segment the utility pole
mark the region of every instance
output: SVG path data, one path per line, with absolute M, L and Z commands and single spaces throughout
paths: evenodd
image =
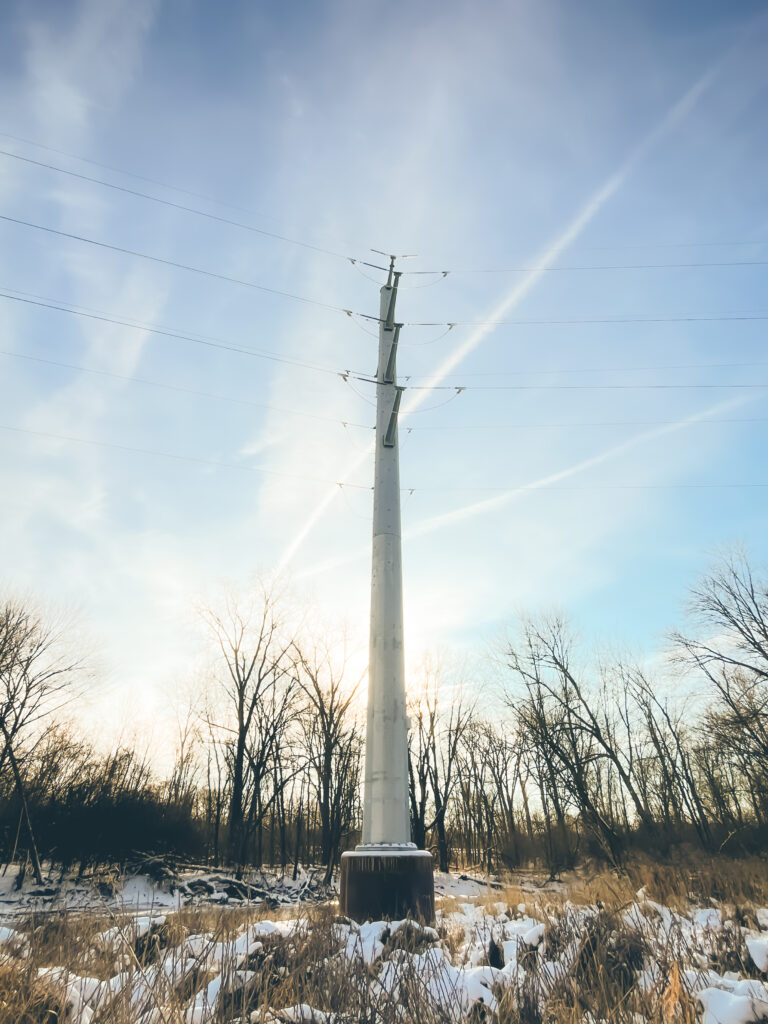
M 362 844 L 342 855 L 340 894 L 341 912 L 356 920 L 415 917 L 431 920 L 434 916 L 434 891 L 431 853 L 417 849 L 410 839 L 407 722 L 405 699 L 399 458 L 397 422 L 402 389 L 396 384 L 396 355 L 401 325 L 394 321 L 399 277 L 392 256 L 386 285 L 381 290 L 376 416 L 369 675 Z

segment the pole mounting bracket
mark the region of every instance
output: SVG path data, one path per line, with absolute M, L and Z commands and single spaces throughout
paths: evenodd
M 396 386 L 394 400 L 387 427 L 383 439 L 383 445 L 386 447 L 394 447 L 396 442 L 398 414 L 404 387 Z
M 396 356 L 400 332 L 402 325 L 399 323 L 394 325 L 394 332 L 386 367 L 384 371 L 383 383 L 388 384 L 393 384 L 395 380 L 396 368 Z

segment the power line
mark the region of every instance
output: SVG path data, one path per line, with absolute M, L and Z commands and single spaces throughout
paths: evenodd
M 363 373 L 343 371 L 272 353 L 244 348 L 221 340 L 188 334 L 136 321 L 125 320 L 102 313 L 88 311 L 21 295 L 0 292 L 0 298 L 42 308 L 50 309 L 93 320 L 191 343 L 300 367 L 341 377 L 348 383 L 350 379 L 370 384 L 376 383 L 375 378 Z M 409 390 L 438 390 L 451 391 L 459 394 L 465 391 L 498 390 L 526 391 L 531 390 L 622 390 L 757 389 L 766 388 L 768 384 L 719 384 L 672 384 L 560 385 L 541 384 L 499 385 L 406 385 Z
M 489 424 L 407 426 L 401 428 L 409 432 L 438 431 L 489 430 L 493 431 L 502 430 L 563 428 L 569 430 L 582 427 L 613 427 L 678 425 L 680 420 L 606 420 L 600 421 L 519 422 L 515 423 Z M 707 418 L 687 423 L 685 427 L 715 424 L 745 424 L 768 423 L 768 417 L 753 417 L 749 418 Z
M 449 374 L 441 379 L 447 379 L 458 376 L 464 379 L 468 378 L 549 375 L 592 373 L 647 372 L 687 369 L 709 369 L 742 368 L 758 366 L 768 366 L 768 361 L 750 361 L 748 362 L 699 363 L 666 364 L 639 366 L 588 367 L 551 369 L 537 369 L 510 371 L 491 371 L 462 374 Z M 403 377 L 403 381 L 430 379 L 430 374 L 413 374 Z
M 218 339 L 186 333 L 144 323 L 117 318 L 97 311 L 88 311 L 84 308 L 76 308 L 23 295 L 0 291 L 0 298 L 33 306 L 67 313 L 95 321 L 147 332 L 160 336 L 248 356 L 300 367 L 337 376 L 341 375 L 342 371 L 271 352 L 249 349 Z
M 201 335 L 197 335 L 133 320 L 123 319 L 104 312 L 83 307 L 66 306 L 58 302 L 25 293 L 12 294 L 8 291 L 0 291 L 0 298 L 41 308 L 48 309 L 131 329 L 144 331 L 161 336 L 254 357 L 296 366 L 337 376 L 348 377 L 366 383 L 375 383 L 374 379 L 362 372 L 338 370 L 268 351 L 249 349 L 223 340 Z M 562 370 L 541 370 L 459 375 L 462 379 L 490 376 L 496 377 L 517 375 L 593 372 L 649 371 L 671 369 L 743 367 L 765 365 L 765 361 L 699 364 L 679 364 L 664 366 L 585 368 L 573 368 Z M 487 389 L 482 386 L 472 385 L 423 385 L 406 385 L 413 390 L 470 390 Z M 490 389 L 513 389 L 577 387 L 569 385 L 501 385 Z M 742 385 L 667 385 L 671 387 L 721 387 Z M 404 380 L 429 379 L 429 375 L 408 375 Z M 661 387 L 664 385 L 642 385 L 642 387 Z M 641 385 L 624 385 L 624 387 L 641 387 Z M 620 385 L 604 385 L 603 387 L 620 387 Z M 757 388 L 763 385 L 743 385 Z M 600 387 L 596 385 L 578 387 Z
M 604 264 L 584 265 L 580 264 L 560 265 L 540 265 L 499 268 L 490 268 L 420 271 L 402 271 L 406 274 L 417 275 L 439 275 L 443 277 L 461 275 L 494 275 L 518 273 L 526 273 L 588 271 L 630 271 L 637 270 L 718 268 L 727 267 L 768 266 L 768 260 L 750 260 L 699 261 L 666 263 Z
M 248 213 L 254 212 L 242 207 L 196 192 L 187 190 L 152 177 L 142 175 L 106 164 L 34 141 L 5 132 L 0 132 L 0 137 L 62 156 L 105 170 L 138 180 L 157 185 L 163 188 L 210 202 Z
M 500 487 L 468 487 L 464 488 L 454 487 L 403 488 L 402 490 L 415 494 L 423 493 L 423 491 L 449 493 L 476 492 L 503 493 L 519 491 L 541 492 L 546 491 L 639 490 L 664 490 L 753 489 L 768 488 L 768 482 L 705 482 L 683 483 L 678 482 L 659 484 L 600 484 L 566 485 L 511 484 Z M 448 511 L 445 516 L 451 516 Z
M 43 144 L 39 142 L 5 132 L 0 132 L 0 137 L 29 146 L 139 181 L 156 185 L 164 189 L 247 214 L 251 216 L 263 218 L 266 214 L 220 198 L 184 188 L 150 176 L 140 174 L 63 150 Z M 619 251 L 628 250 L 696 248 L 728 248 L 766 246 L 768 242 L 761 240 L 714 241 L 710 239 L 702 241 L 668 241 L 589 246 L 582 245 L 572 246 L 570 251 L 579 252 Z M 405 274 L 444 274 L 444 271 L 404 271 Z M 491 270 L 481 272 L 498 272 Z
M 200 275 L 250 288 L 345 314 L 350 317 L 356 314 L 351 310 L 304 296 L 194 266 L 181 263 L 135 250 L 79 235 L 62 231 L 54 228 L 0 214 L 0 220 L 52 234 L 61 237 L 85 243 L 122 254 L 144 259 L 159 264 L 176 268 Z
M 131 196 L 143 199 L 220 223 L 337 258 L 358 262 L 347 255 L 318 245 L 263 229 L 238 221 L 208 212 L 124 186 L 86 175 L 48 163 L 0 149 L 0 155 L 53 171 L 90 183 L 99 185 Z
M 459 394 L 469 391 L 603 391 L 628 390 L 673 390 L 726 389 L 768 389 L 768 383 L 719 383 L 715 384 L 701 383 L 663 384 L 569 384 L 471 385 L 413 385 L 403 386 L 403 390 L 453 391 Z M 378 383 L 376 378 L 344 374 L 344 377 L 350 376 L 354 379 L 366 383 Z
M 346 488 L 367 491 L 373 490 L 370 486 L 331 480 L 206 458 L 95 440 L 50 432 L 39 431 L 0 423 L 0 430 L 52 440 L 64 441 L 130 453 L 241 471 L 339 487 L 342 491 Z M 402 487 L 401 492 L 411 494 L 429 492 L 460 493 L 473 492 L 550 491 L 629 490 L 704 489 L 760 489 L 768 487 L 768 483 L 758 482 L 703 482 L 697 483 L 639 484 L 536 485 L 524 484 L 499 487 Z
M 626 243 L 607 245 L 576 245 L 568 246 L 571 252 L 596 252 L 629 251 L 664 249 L 730 248 L 757 247 L 764 247 L 768 245 L 768 241 L 759 239 L 745 240 L 729 240 L 715 241 L 710 239 L 702 241 L 681 241 L 673 242 L 667 241 Z M 449 274 L 470 273 L 502 273 L 506 271 L 493 268 L 465 269 L 460 268 L 456 270 L 404 270 L 403 275 L 436 275 L 445 276 Z
M 147 378 L 123 374 L 28 354 L 0 349 L 0 355 L 12 358 L 76 371 L 81 373 L 145 385 L 197 397 L 262 409 L 342 426 L 370 430 L 374 429 L 371 424 L 335 418 L 241 398 L 198 390 Z M 530 422 L 493 424 L 403 426 L 408 433 L 426 431 L 495 430 L 596 427 L 667 425 L 676 424 L 677 420 L 615 420 L 611 421 Z M 723 424 L 748 424 L 768 422 L 768 417 L 708 419 L 697 421 L 694 425 Z M 365 397 L 356 392 L 361 399 Z M 431 408 L 440 408 L 442 404 Z
M 258 467 L 248 466 L 237 463 L 132 446 L 49 432 L 39 431 L 0 423 L 0 430 L 55 440 L 64 441 L 136 454 L 145 455 L 259 474 L 291 479 L 300 481 L 360 490 L 372 490 L 370 486 L 337 481 Z
M 342 426 L 343 428 L 354 427 L 369 430 L 373 429 L 372 425 L 348 421 L 292 409 L 287 409 L 269 404 L 236 397 L 207 392 L 142 377 L 127 375 L 23 353 L 0 350 L 0 355 L 22 360 L 35 362 L 60 368 L 70 369 L 82 373 L 100 376 L 132 383 L 138 383 L 183 394 L 273 411 L 286 415 L 292 415 Z
M 648 323 L 716 322 L 763 321 L 768 320 L 768 313 L 752 314 L 732 313 L 672 316 L 638 316 L 549 319 L 522 319 L 487 321 L 474 321 L 404 322 L 402 326 L 417 327 L 439 327 L 451 330 L 457 327 L 534 326 L 564 326 Z M 379 318 L 365 317 L 372 320 Z
M 189 190 L 152 177 L 139 174 L 96 161 L 85 157 L 42 144 L 38 142 L 0 131 L 0 137 L 19 143 L 32 146 L 38 149 L 71 159 L 136 180 L 156 185 L 162 188 L 244 213 L 256 217 L 263 217 L 266 215 L 243 206 L 198 192 Z

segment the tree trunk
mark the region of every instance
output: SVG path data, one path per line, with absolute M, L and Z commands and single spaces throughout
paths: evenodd
M 243 802 L 245 743 L 244 732 L 241 727 L 241 733 L 238 737 L 232 773 L 232 790 L 230 801 L 228 827 L 228 858 L 235 866 L 240 867 L 242 863 L 244 853 Z
M 445 873 L 449 872 L 449 855 L 445 824 L 445 818 L 446 808 L 441 805 L 436 815 L 435 824 L 437 835 L 439 870 Z
M 5 740 L 7 753 L 21 805 L 29 840 L 29 850 L 36 882 L 39 886 L 43 884 L 42 871 L 31 821 L 24 787 L 16 758 L 14 753 L 5 726 L 2 730 Z
M 293 882 L 297 879 L 300 854 L 302 826 L 302 804 L 300 800 L 297 813 L 296 826 L 295 848 L 293 870 Z

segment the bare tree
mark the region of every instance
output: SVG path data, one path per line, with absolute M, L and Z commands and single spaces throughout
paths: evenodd
M 423 678 L 422 691 L 418 699 L 411 702 L 411 736 L 409 746 L 409 781 L 412 828 L 418 846 L 432 829 L 438 853 L 439 871 L 449 871 L 450 847 L 448 837 L 448 817 L 449 805 L 458 781 L 458 770 L 460 745 L 473 719 L 474 706 L 464 698 L 460 686 L 449 701 L 441 700 L 441 690 L 443 671 L 439 660 L 426 659 L 422 668 Z M 427 824 L 427 805 L 432 811 L 432 820 Z M 429 805 L 426 796 L 428 786 L 430 796 Z
M 71 653 L 70 623 L 61 617 L 46 618 L 24 601 L 8 599 L 0 607 L 0 731 L 4 744 L 0 759 L 0 772 L 7 762 L 12 773 L 29 839 L 29 850 L 36 882 L 42 883 L 42 873 L 25 791 L 22 769 L 24 746 L 34 729 L 57 708 L 72 697 L 74 680 L 83 670 L 83 659 Z
M 219 867 L 221 855 L 221 833 L 225 807 L 228 802 L 228 785 L 230 780 L 226 765 L 227 744 L 220 727 L 216 724 L 210 711 L 206 710 L 204 717 L 204 724 L 207 730 L 206 755 L 206 784 L 205 801 L 209 848 L 215 866 Z
M 663 821 L 668 831 L 680 826 L 681 822 L 688 821 L 694 825 L 702 845 L 707 848 L 713 844 L 709 820 L 700 791 L 700 776 L 693 733 L 699 730 L 689 730 L 685 722 L 691 720 L 691 714 L 683 702 L 673 703 L 661 697 L 657 688 L 642 670 L 623 668 L 627 689 L 642 715 L 645 730 L 655 755 L 657 803 L 657 817 Z
M 691 632 L 674 632 L 672 638 L 679 662 L 685 667 L 700 672 L 713 687 L 717 701 L 706 713 L 707 729 L 719 748 L 728 750 L 746 789 L 745 795 L 758 824 L 764 824 L 768 819 L 768 579 L 756 577 L 744 552 L 737 552 L 727 556 L 692 589 L 689 607 L 692 617 Z
M 517 789 L 521 787 L 521 795 L 525 800 L 524 785 L 522 776 L 524 747 L 519 732 L 513 729 L 510 722 L 483 721 L 478 723 L 472 734 L 477 759 L 487 768 L 495 794 L 495 808 L 494 821 L 500 858 L 509 866 L 517 866 L 521 861 L 519 828 L 515 804 Z
M 305 753 L 311 786 L 315 793 L 320 820 L 321 842 L 321 861 L 326 867 L 325 880 L 329 882 L 340 855 L 342 840 L 354 827 L 355 819 L 359 814 L 359 788 L 363 733 L 354 713 L 353 703 L 359 684 L 349 686 L 344 679 L 347 666 L 345 652 L 328 644 L 294 645 L 296 671 L 305 700 L 302 721 Z
M 424 692 L 419 698 L 410 700 L 408 712 L 409 732 L 408 752 L 409 796 L 411 827 L 411 838 L 419 849 L 425 849 L 427 841 L 427 819 L 430 806 L 430 772 L 431 750 L 437 727 L 437 700 L 429 698 Z
M 745 554 L 737 552 L 727 556 L 693 587 L 690 594 L 689 608 L 693 621 L 693 633 L 673 632 L 672 638 L 682 661 L 699 669 L 721 692 L 727 702 L 729 685 L 735 677 L 747 683 L 768 683 L 768 580 L 756 579 Z
M 246 742 L 248 807 L 247 818 L 250 832 L 256 831 L 257 840 L 256 861 L 260 868 L 263 861 L 263 825 L 266 815 L 270 812 L 274 815 L 280 807 L 284 790 L 301 767 L 293 753 L 289 739 L 293 726 L 299 719 L 301 708 L 299 685 L 295 673 L 286 671 L 270 686 L 266 688 L 256 706 L 251 721 Z
M 564 621 L 557 617 L 538 623 L 530 621 L 525 624 L 520 642 L 509 647 L 509 665 L 548 712 L 550 729 L 540 735 L 551 751 L 555 752 L 568 772 L 580 804 L 589 823 L 597 828 L 615 857 L 617 851 L 615 830 L 600 805 L 590 781 L 590 765 L 601 762 L 616 774 L 638 817 L 651 835 L 656 831 L 656 823 L 633 776 L 632 749 L 627 750 L 617 737 L 616 704 L 605 677 L 598 674 L 598 686 L 590 688 L 582 681 L 572 667 L 571 639 Z
M 276 595 L 265 583 L 259 581 L 254 598 L 241 602 L 233 598 L 228 599 L 221 614 L 208 608 L 202 613 L 224 662 L 219 678 L 226 702 L 228 720 L 217 723 L 229 736 L 227 753 L 231 779 L 229 791 L 228 858 L 240 868 L 246 862 L 249 833 L 255 816 L 247 813 L 246 800 L 247 775 L 249 768 L 261 770 L 260 731 L 265 724 L 264 707 L 271 708 L 284 699 L 279 693 L 293 685 L 292 664 L 288 656 L 292 641 L 285 636 L 282 610 Z M 273 748 L 276 736 L 267 728 L 267 741 Z M 255 727 L 257 736 L 251 737 Z
M 190 701 L 183 708 L 179 708 L 177 719 L 177 740 L 175 757 L 171 774 L 166 786 L 166 797 L 168 804 L 191 809 L 194 803 L 197 787 L 200 767 L 201 723 L 199 714 Z

